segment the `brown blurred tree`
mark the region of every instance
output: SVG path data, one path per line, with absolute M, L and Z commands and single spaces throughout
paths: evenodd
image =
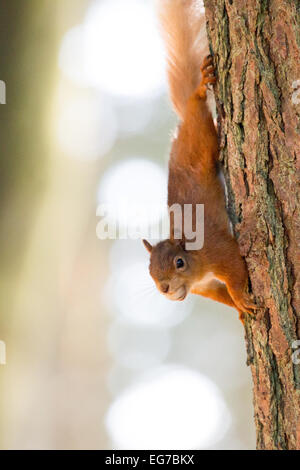
M 54 88 L 59 37 L 57 25 L 57 8 L 60 0 L 20 2 L 16 0 L 2 0 L 0 20 L 0 79 L 6 83 L 6 105 L 0 105 L 0 136 L 1 146 L 0 169 L 0 210 L 1 216 L 0 239 L 0 339 L 7 343 L 7 361 L 13 370 L 12 364 L 10 338 L 13 330 L 19 322 L 13 315 L 13 309 L 19 285 L 19 276 L 31 231 L 34 227 L 34 221 L 48 181 L 47 168 L 50 153 L 47 123 L 49 112 L 49 92 Z M 4 387 L 10 384 L 9 367 L 2 367 L 0 377 L 0 387 L 2 391 L 0 398 L 0 447 L 4 448 L 5 438 L 8 433 L 6 420 L 9 412 L 5 399 Z
M 251 366 L 254 385 L 254 407 L 258 449 L 300 449 L 300 368 L 296 341 L 300 335 L 300 188 L 299 184 L 300 168 L 300 9 L 298 0 L 204 0 L 210 46 L 215 59 L 218 81 L 215 91 L 219 121 L 221 156 L 228 187 L 228 208 L 241 251 L 247 262 L 252 290 L 261 307 L 257 312 L 256 320 L 248 318 L 245 324 L 248 362 Z

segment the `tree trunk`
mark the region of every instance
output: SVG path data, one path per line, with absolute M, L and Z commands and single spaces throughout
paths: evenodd
M 228 201 L 228 210 L 240 248 L 248 266 L 251 289 L 257 302 L 260 306 L 255 318 L 247 318 L 245 327 L 248 362 L 251 366 L 254 385 L 254 409 L 258 449 L 300 449 L 300 384 L 299 345 L 296 341 L 300 335 L 300 256 L 299 252 L 300 236 L 300 148 L 299 144 L 300 124 L 300 8 L 297 0 L 205 0 L 208 36 L 217 71 L 218 81 L 215 90 L 220 136 L 221 158 L 227 183 Z

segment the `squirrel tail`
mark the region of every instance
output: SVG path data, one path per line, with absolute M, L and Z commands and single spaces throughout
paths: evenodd
M 171 99 L 176 112 L 181 119 L 183 119 L 187 102 L 192 93 L 194 92 L 200 81 L 200 66 L 203 59 L 208 53 L 208 48 L 205 24 L 205 15 L 202 0 L 157 0 L 158 12 L 162 33 L 166 48 L 168 68 L 168 76 Z

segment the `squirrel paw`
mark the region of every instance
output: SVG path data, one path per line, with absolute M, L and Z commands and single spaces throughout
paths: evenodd
M 214 74 L 215 70 L 213 64 L 213 57 L 209 54 L 204 60 L 201 67 L 202 77 L 201 85 L 205 85 L 212 84 L 216 82 L 216 78 Z
M 202 79 L 198 88 L 197 91 L 198 96 L 203 99 L 206 99 L 206 92 L 208 85 L 213 84 L 216 82 L 216 78 L 214 74 L 214 72 L 213 59 L 211 55 L 208 55 L 204 60 L 201 67 L 202 77 Z
M 243 326 L 245 322 L 245 313 L 242 311 L 238 309 L 239 316 L 239 320 L 242 322 Z
M 246 314 L 248 314 L 253 315 L 254 313 L 254 309 L 255 311 L 258 307 L 248 293 L 244 293 L 234 298 L 234 300 L 236 307 L 239 312 L 239 318 L 240 318 L 242 322 Z

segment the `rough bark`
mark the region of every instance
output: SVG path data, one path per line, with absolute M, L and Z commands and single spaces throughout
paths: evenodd
M 248 359 L 253 374 L 254 409 L 258 449 L 300 449 L 300 365 L 296 365 L 295 342 L 300 336 L 300 257 L 299 253 L 300 233 L 300 188 L 299 184 L 300 168 L 300 93 L 296 92 L 300 85 L 300 26 L 300 2 L 289 0 L 204 0 L 211 51 L 214 55 L 218 79 L 215 91 L 219 123 L 221 154 L 228 190 L 228 210 L 241 251 L 247 262 L 251 289 L 260 306 L 255 319 L 247 318 L 245 329 Z

